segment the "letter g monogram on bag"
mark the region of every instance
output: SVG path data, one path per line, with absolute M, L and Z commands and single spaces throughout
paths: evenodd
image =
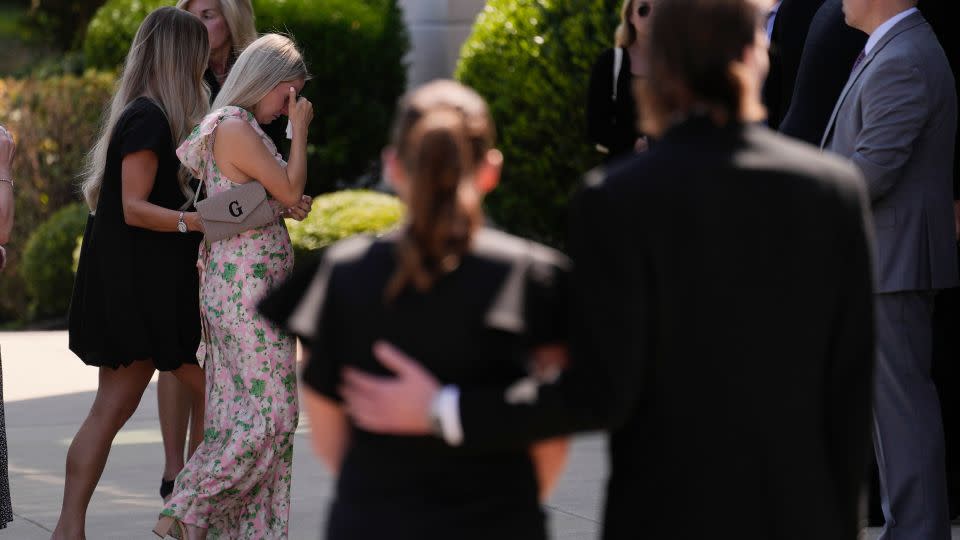
M 234 236 L 246 231 L 274 222 L 278 219 L 268 201 L 266 191 L 258 181 L 251 181 L 228 190 L 208 197 L 196 203 L 196 207 L 204 223 L 206 240 L 211 242 Z

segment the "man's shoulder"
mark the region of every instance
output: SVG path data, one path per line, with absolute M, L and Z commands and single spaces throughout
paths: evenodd
M 481 257 L 516 264 L 518 260 L 530 264 L 561 268 L 567 268 L 570 264 L 566 255 L 555 249 L 535 241 L 490 228 L 480 228 L 475 236 L 472 248 L 474 254 Z
M 946 56 L 932 27 L 926 20 L 919 16 L 903 21 L 892 29 L 890 33 L 896 33 L 887 40 L 882 39 L 880 47 L 876 55 L 875 62 L 878 66 L 918 67 L 934 63 L 946 63 Z
M 381 239 L 372 234 L 365 233 L 354 235 L 342 240 L 337 241 L 326 248 L 323 253 L 323 260 L 325 264 L 332 266 L 341 266 L 354 264 L 380 252 L 389 251 L 385 244 L 393 245 L 392 241 Z
M 823 152 L 811 144 L 791 138 L 761 126 L 746 127 L 743 144 L 727 153 L 714 148 L 699 149 L 688 147 L 668 148 L 664 145 L 658 145 L 652 151 L 591 170 L 584 176 L 583 191 L 604 193 L 608 198 L 617 199 L 634 195 L 644 197 L 658 192 L 685 191 L 684 177 L 701 175 L 707 172 L 736 175 L 740 171 L 753 171 L 773 177 L 792 178 L 815 185 L 840 183 L 849 184 L 862 181 L 860 173 L 849 161 L 829 152 Z

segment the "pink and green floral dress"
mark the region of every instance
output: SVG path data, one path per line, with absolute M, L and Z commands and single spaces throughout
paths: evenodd
M 177 478 L 175 490 L 162 512 L 185 523 L 208 528 L 208 539 L 279 539 L 288 537 L 293 442 L 298 420 L 295 361 L 295 338 L 261 316 L 255 307 L 262 297 L 289 274 L 293 266 L 293 251 L 288 232 L 280 216 L 281 204 L 271 200 L 278 216 L 276 221 L 230 238 L 201 245 L 200 258 L 202 265 L 200 298 L 204 337 L 197 355 L 206 372 L 205 439 Z M 263 132 L 250 112 L 230 105 L 210 113 L 177 150 L 178 157 L 204 185 L 211 196 L 237 186 L 218 169 L 213 156 L 213 142 L 217 127 L 225 118 L 238 118 L 249 122 L 281 164 L 286 165 L 273 143 Z

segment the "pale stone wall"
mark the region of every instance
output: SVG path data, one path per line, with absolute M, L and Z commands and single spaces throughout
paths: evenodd
M 408 83 L 411 87 L 436 78 L 447 78 L 452 76 L 463 43 L 470 33 L 476 16 L 486 4 L 486 0 L 400 0 L 411 38 L 411 51 L 407 58 L 408 66 Z

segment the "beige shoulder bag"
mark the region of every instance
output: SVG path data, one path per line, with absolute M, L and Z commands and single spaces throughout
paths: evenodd
M 254 180 L 196 202 L 195 206 L 204 224 L 205 238 L 211 242 L 221 240 L 270 223 L 279 218 L 269 203 L 265 189 L 259 182 Z

